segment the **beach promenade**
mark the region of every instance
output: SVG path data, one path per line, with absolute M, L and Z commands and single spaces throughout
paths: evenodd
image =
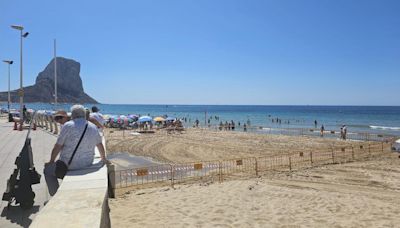
M 39 210 L 43 208 L 45 202 L 49 200 L 48 192 L 43 174 L 44 163 L 49 160 L 51 150 L 56 140 L 56 136 L 39 129 L 31 132 L 30 136 L 32 140 L 32 148 L 34 164 L 37 171 L 42 175 L 40 184 L 33 185 L 32 188 L 36 195 L 34 205 L 30 210 L 23 210 L 18 206 L 12 206 L 7 210 L 7 201 L 0 201 L 0 208 L 1 212 L 0 221 L 0 227 L 28 227 L 32 222 Z M 8 123 L 5 118 L 0 118 L 0 154 L 1 158 L 0 163 L 0 190 L 2 195 L 6 189 L 7 179 L 8 179 L 16 166 L 14 163 L 16 158 L 22 149 L 28 132 L 27 130 L 21 131 L 14 131 L 12 123 Z

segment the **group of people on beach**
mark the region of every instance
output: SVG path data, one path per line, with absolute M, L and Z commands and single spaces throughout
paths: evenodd
M 224 129 L 225 130 L 233 130 L 231 131 L 235 130 L 235 123 L 232 119 L 230 122 L 227 121 L 224 123 L 221 121 L 219 125 L 219 129 L 220 131 Z M 240 127 L 240 123 L 239 121 L 239 125 Z
M 80 105 L 73 105 L 71 108 L 71 113 L 69 116 L 65 110 L 59 110 L 53 115 L 54 120 L 61 125 L 61 130 L 56 142 L 51 152 L 50 160 L 45 164 L 44 173 L 50 195 L 53 196 L 57 191 L 59 187 L 59 175 L 57 175 L 61 169 L 62 163 L 66 166 L 68 170 L 77 170 L 86 168 L 92 166 L 94 160 L 95 150 L 95 146 L 99 150 L 102 164 L 108 164 L 109 162 L 106 158 L 105 150 L 102 141 L 102 129 L 104 125 L 104 119 L 96 106 L 91 107 L 92 112 Z

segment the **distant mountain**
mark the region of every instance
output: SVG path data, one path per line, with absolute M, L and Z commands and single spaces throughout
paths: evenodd
M 63 103 L 98 103 L 97 101 L 84 92 L 82 81 L 80 74 L 80 63 L 74 60 L 61 57 L 57 57 L 57 80 L 58 102 Z M 31 86 L 24 87 L 24 102 L 40 102 L 49 103 L 54 102 L 54 58 L 51 61 L 42 72 L 40 72 L 36 79 L 36 83 Z M 11 91 L 11 102 L 19 102 L 18 90 Z M 0 92 L 0 101 L 7 101 L 7 92 Z

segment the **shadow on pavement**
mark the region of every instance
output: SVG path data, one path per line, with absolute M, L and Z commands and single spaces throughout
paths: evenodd
M 0 217 L 4 217 L 12 223 L 15 223 L 23 227 L 28 227 L 32 223 L 32 219 L 29 218 L 31 215 L 37 213 L 39 210 L 40 206 L 36 205 L 34 205 L 31 209 L 25 210 L 21 209 L 20 206 L 12 206 L 8 207 L 4 207 Z

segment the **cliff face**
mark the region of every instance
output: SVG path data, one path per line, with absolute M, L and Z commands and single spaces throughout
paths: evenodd
M 81 78 L 79 74 L 80 72 L 80 63 L 73 60 L 61 57 L 57 57 L 57 80 L 58 98 L 58 102 L 63 103 L 98 103 L 97 101 L 85 93 L 83 87 Z M 49 103 L 54 102 L 54 58 L 51 61 L 44 70 L 45 71 L 40 72 L 36 79 L 36 83 L 32 86 L 24 87 L 24 102 L 40 102 Z M 18 102 L 19 98 L 16 90 L 11 92 L 11 100 L 14 102 Z M 0 92 L 0 101 L 7 101 L 7 92 Z

